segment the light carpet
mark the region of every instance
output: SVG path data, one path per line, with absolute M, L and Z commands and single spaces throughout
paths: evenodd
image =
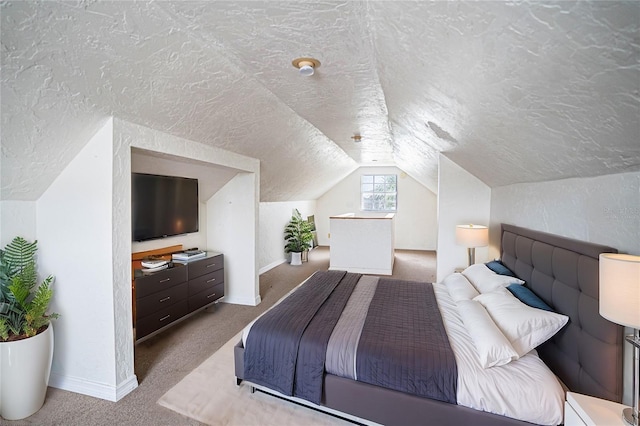
M 294 426 L 303 425 L 353 425 L 348 422 L 315 410 L 259 392 L 251 393 L 249 385 L 236 386 L 234 371 L 234 346 L 240 339 L 240 332 L 160 398 L 158 404 L 191 418 L 209 425 L 289 425 Z

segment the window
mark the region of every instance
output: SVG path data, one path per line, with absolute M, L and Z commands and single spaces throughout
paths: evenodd
M 361 175 L 361 210 L 366 211 L 380 211 L 395 212 L 397 208 L 397 175 Z

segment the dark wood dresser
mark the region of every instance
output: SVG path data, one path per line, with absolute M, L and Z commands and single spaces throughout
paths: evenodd
M 215 302 L 224 295 L 224 254 L 208 251 L 206 257 L 182 263 L 173 261 L 167 269 L 147 274 L 138 268 L 134 272 L 135 320 L 135 337 L 138 342 L 143 339 L 160 332 L 168 327 Z

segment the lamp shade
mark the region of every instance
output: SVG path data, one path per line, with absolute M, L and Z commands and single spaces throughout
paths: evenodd
M 458 225 L 456 228 L 456 243 L 459 245 L 470 248 L 488 246 L 488 229 L 486 226 L 470 224 L 468 225 Z
M 600 253 L 599 258 L 599 312 L 601 316 L 615 323 L 633 328 L 640 328 L 640 256 L 624 254 Z

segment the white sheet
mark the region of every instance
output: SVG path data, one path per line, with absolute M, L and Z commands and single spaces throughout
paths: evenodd
M 457 310 L 457 306 L 443 284 L 434 284 L 434 290 L 443 318 L 444 323 L 456 360 L 458 371 L 458 380 L 457 401 L 459 405 L 510 417 L 538 424 L 549 425 L 557 425 L 563 422 L 564 391 L 556 377 L 538 356 L 535 350 L 516 360 L 502 366 L 484 369 L 481 364 L 473 342 Z M 246 337 L 254 320 L 243 330 L 243 344 L 246 344 Z M 299 285 L 281 299 L 278 303 L 299 287 Z
M 564 391 L 556 377 L 538 356 L 535 350 L 506 365 L 484 369 L 481 365 L 474 345 L 457 310 L 456 304 L 442 284 L 434 284 L 435 292 L 450 342 L 456 358 L 458 373 L 458 387 L 457 396 L 458 404 L 472 408 L 506 416 L 538 424 L 551 425 L 561 424 L 563 420 Z

